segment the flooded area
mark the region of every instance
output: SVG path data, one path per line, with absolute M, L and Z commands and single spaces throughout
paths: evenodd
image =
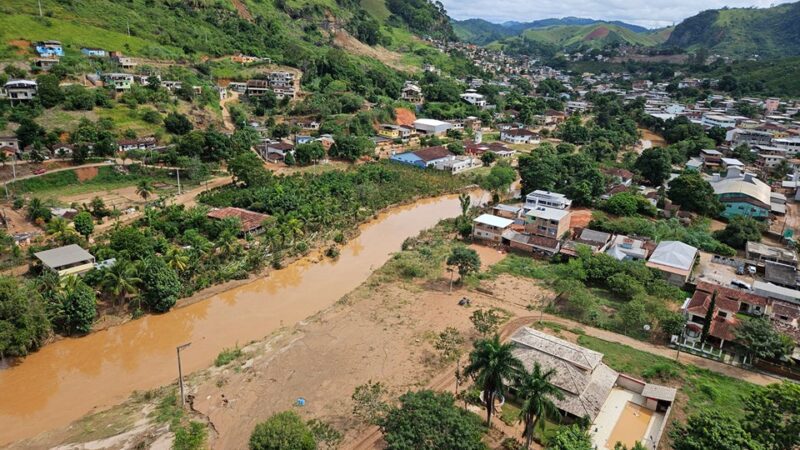
M 393 252 L 399 251 L 402 241 L 446 218 L 456 216 L 461 212 L 457 196 L 445 196 L 395 208 L 362 227 L 360 236 L 343 247 L 339 259 L 316 262 L 316 258 L 303 259 L 265 277 L 163 315 L 150 316 L 80 338 L 65 339 L 52 344 L 29 356 L 18 365 L 0 372 L 0 446 L 57 427 L 63 426 L 86 414 L 123 401 L 135 390 L 147 390 L 175 381 L 177 377 L 176 346 L 191 342 L 191 346 L 181 352 L 184 374 L 209 366 L 221 350 L 265 337 L 281 327 L 294 324 L 330 306 L 365 281 L 371 272 L 383 265 Z

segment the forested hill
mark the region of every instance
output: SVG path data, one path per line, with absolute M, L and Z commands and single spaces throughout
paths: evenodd
M 677 25 L 666 44 L 689 49 L 705 48 L 714 53 L 737 57 L 749 57 L 755 55 L 764 58 L 778 58 L 788 56 L 800 55 L 800 2 L 766 8 L 745 8 L 709 10 L 687 19 Z
M 0 4 L 0 58 L 14 58 L 15 42 L 54 39 L 63 41 L 68 47 L 78 49 L 83 46 L 120 50 L 129 55 L 160 59 L 195 59 L 202 56 L 215 57 L 239 53 L 271 58 L 276 62 L 299 67 L 331 44 L 327 29 L 344 29 L 366 45 L 380 45 L 392 49 L 401 47 L 414 39 L 413 34 L 452 38 L 454 34 L 444 9 L 426 0 L 87 0 L 41 0 L 44 17 L 40 17 L 37 2 L 26 0 L 3 0 Z
M 649 29 L 620 21 L 612 21 L 606 22 L 593 19 L 573 17 L 557 18 L 544 19 L 528 22 L 506 22 L 499 24 L 480 19 L 469 19 L 461 21 L 453 21 L 453 27 L 459 39 L 481 45 L 508 37 L 519 35 L 527 30 L 534 30 L 552 27 L 569 26 L 575 27 L 600 26 L 607 24 L 626 29 L 635 33 L 648 33 Z

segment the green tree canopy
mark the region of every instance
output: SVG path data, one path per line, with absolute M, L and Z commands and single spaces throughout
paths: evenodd
M 428 390 L 409 392 L 400 397 L 400 406 L 391 409 L 381 424 L 388 450 L 482 450 L 486 448 L 481 439 L 485 430 L 477 416 L 455 405 L 455 398 L 449 392 L 439 393 Z
M 714 233 L 714 237 L 720 241 L 736 249 L 744 249 L 748 241 L 759 242 L 766 227 L 763 223 L 756 220 L 750 217 L 744 216 L 737 216 L 730 219 L 725 228 Z
M 316 443 L 310 430 L 297 413 L 290 411 L 285 411 L 280 413 L 275 414 L 265 421 L 257 424 L 250 437 L 249 444 L 249 450 L 316 450 Z
M 792 450 L 797 448 L 800 443 L 800 385 L 787 381 L 771 384 L 763 388 L 755 390 L 745 399 L 746 409 L 746 416 L 743 422 L 744 428 L 765 445 L 765 449 L 776 450 Z
M 741 340 L 747 350 L 753 355 L 759 358 L 770 359 L 776 359 L 789 353 L 794 345 L 792 338 L 777 331 L 766 317 L 757 317 L 742 321 L 742 324 L 735 329 L 736 338 Z
M 456 246 L 446 260 L 448 266 L 456 266 L 462 279 L 466 276 L 479 270 L 480 268 L 480 258 L 475 250 L 462 246 Z
M 143 268 L 140 275 L 142 282 L 144 299 L 149 308 L 156 312 L 167 312 L 176 302 L 179 294 L 181 293 L 182 287 L 180 280 L 176 272 L 166 264 L 162 258 L 152 257 L 143 262 Z
M 677 450 L 707 450 L 711 449 L 750 450 L 764 450 L 763 446 L 758 442 L 744 429 L 738 421 L 721 411 L 709 409 L 702 409 L 697 414 L 690 416 L 685 424 L 679 424 L 672 430 L 673 448 Z
M 0 356 L 23 356 L 40 347 L 50 331 L 50 324 L 46 316 L 43 299 L 39 293 L 12 277 L 6 276 L 0 276 Z
M 723 206 L 717 198 L 711 185 L 698 172 L 686 172 L 677 177 L 669 183 L 668 197 L 676 204 L 681 206 L 682 209 L 696 212 L 700 214 L 712 217 L 716 216 L 723 211 Z
M 587 431 L 583 429 L 577 424 L 572 425 L 559 428 L 556 434 L 548 441 L 547 450 L 593 450 L 594 448 L 590 436 Z
M 94 221 L 91 215 L 88 211 L 82 211 L 73 218 L 74 225 L 77 232 L 86 238 L 93 232 L 94 228 Z
M 668 179 L 671 169 L 672 160 L 669 150 L 662 148 L 657 147 L 645 149 L 637 159 L 634 165 L 635 170 L 650 184 L 654 186 L 660 186 Z

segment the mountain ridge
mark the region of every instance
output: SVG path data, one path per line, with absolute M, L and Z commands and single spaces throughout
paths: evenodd
M 508 21 L 501 23 L 493 23 L 481 18 L 468 19 L 459 21 L 455 20 L 451 22 L 456 35 L 462 40 L 479 45 L 484 45 L 505 38 L 517 36 L 528 30 L 532 30 L 563 26 L 596 26 L 605 24 L 617 26 L 636 33 L 648 33 L 652 31 L 647 28 L 617 20 L 609 21 L 568 16 L 570 17 L 542 19 L 528 22 Z

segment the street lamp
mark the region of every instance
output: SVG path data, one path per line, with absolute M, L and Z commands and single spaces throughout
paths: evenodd
M 182 407 L 185 407 L 185 401 L 184 386 L 182 374 L 181 359 L 181 350 L 185 349 L 191 345 L 191 341 L 187 343 L 183 344 L 176 347 L 178 367 L 179 377 L 179 383 Z

